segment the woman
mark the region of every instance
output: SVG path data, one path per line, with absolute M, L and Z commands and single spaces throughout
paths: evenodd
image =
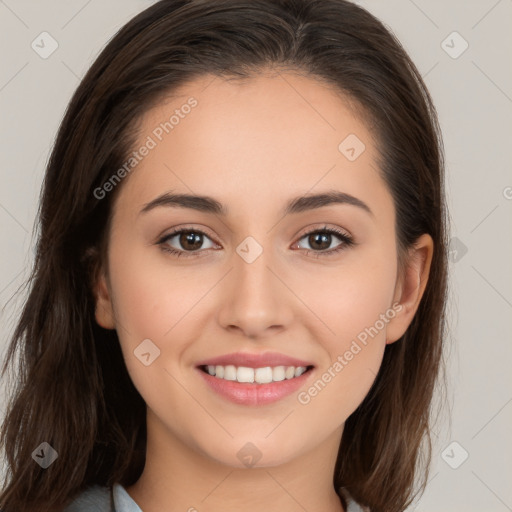
M 4 369 L 20 347 L 23 365 L 1 432 L 10 470 L 0 498 L 3 512 L 113 510 L 120 512 L 169 510 L 212 511 L 246 510 L 403 511 L 425 486 L 429 456 L 431 401 L 441 362 L 446 294 L 446 238 L 442 145 L 434 106 L 417 69 L 393 35 L 367 11 L 344 0 L 159 1 L 135 17 L 108 43 L 80 84 L 66 111 L 47 169 L 40 209 L 40 235 L 28 299 L 10 345 Z

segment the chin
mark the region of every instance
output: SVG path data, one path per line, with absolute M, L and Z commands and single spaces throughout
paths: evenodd
M 283 439 L 277 437 L 272 440 L 266 438 L 264 433 L 260 437 L 252 436 L 247 436 L 244 441 L 237 440 L 233 441 L 221 452 L 209 453 L 209 456 L 218 462 L 229 467 L 244 468 L 267 468 L 279 466 L 287 463 L 302 454 L 304 444 L 298 444 L 296 449 L 290 446 L 286 447 L 283 446 Z

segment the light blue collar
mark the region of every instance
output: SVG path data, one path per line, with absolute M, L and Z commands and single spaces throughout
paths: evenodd
M 117 512 L 143 512 L 134 500 L 133 500 L 124 487 L 118 483 L 113 484 L 113 489 L 114 511 Z

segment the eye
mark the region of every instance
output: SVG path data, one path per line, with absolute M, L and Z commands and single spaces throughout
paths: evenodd
M 189 253 L 194 253 L 201 249 L 204 242 L 204 237 L 211 241 L 211 245 L 205 249 L 209 249 L 214 248 L 214 244 L 206 233 L 197 229 L 191 229 L 181 228 L 183 229 L 176 230 L 164 236 L 157 242 L 163 250 L 179 257 L 182 256 L 192 256 L 196 254 L 186 254 Z M 174 243 L 182 247 L 175 248 L 169 245 L 172 240 L 175 239 Z
M 210 237 L 203 230 L 188 228 L 180 228 L 162 237 L 157 243 L 163 251 L 179 257 L 199 256 L 195 253 L 207 252 L 199 249 L 203 249 L 207 250 L 216 248 Z M 316 257 L 333 255 L 351 246 L 356 244 L 350 235 L 338 229 L 325 226 L 323 228 L 309 231 L 302 236 L 300 240 L 306 239 L 306 242 L 310 245 L 311 249 L 305 249 L 306 254 L 316 254 Z M 332 249 L 327 250 L 333 241 L 333 237 L 339 239 L 340 243 Z M 294 248 L 304 249 L 300 241 L 294 244 Z M 210 247 L 203 247 L 205 238 L 210 241 Z M 171 245 L 171 242 L 178 245 L 178 247 Z
M 328 256 L 337 253 L 342 250 L 356 244 L 349 234 L 335 228 L 328 228 L 325 225 L 323 228 L 310 231 L 303 235 L 300 240 L 305 239 L 312 249 L 306 249 L 306 254 L 317 253 L 317 257 L 323 255 Z M 333 241 L 333 236 L 342 241 L 331 250 L 325 250 L 330 246 Z M 300 241 L 294 247 L 303 248 Z

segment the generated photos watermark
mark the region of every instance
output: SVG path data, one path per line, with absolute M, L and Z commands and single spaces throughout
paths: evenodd
M 145 141 L 137 150 L 133 151 L 120 168 L 115 171 L 109 179 L 103 183 L 101 187 L 95 188 L 93 192 L 94 197 L 99 200 L 104 199 L 126 176 L 132 172 L 135 167 L 163 140 L 164 136 L 170 133 L 198 104 L 198 102 L 194 97 L 190 97 L 179 109 L 175 109 L 174 114 L 170 116 L 168 120 L 161 123 L 153 129 L 152 133 L 146 137 Z
M 400 303 L 395 303 L 384 313 L 380 314 L 379 318 L 373 325 L 362 330 L 352 342 L 349 348 L 343 354 L 338 356 L 335 362 L 305 391 L 301 391 L 297 396 L 299 403 L 306 406 L 321 391 L 325 388 L 328 383 L 332 381 L 349 363 L 368 343 L 369 337 L 372 339 L 379 334 L 389 322 L 392 319 L 404 308 Z

